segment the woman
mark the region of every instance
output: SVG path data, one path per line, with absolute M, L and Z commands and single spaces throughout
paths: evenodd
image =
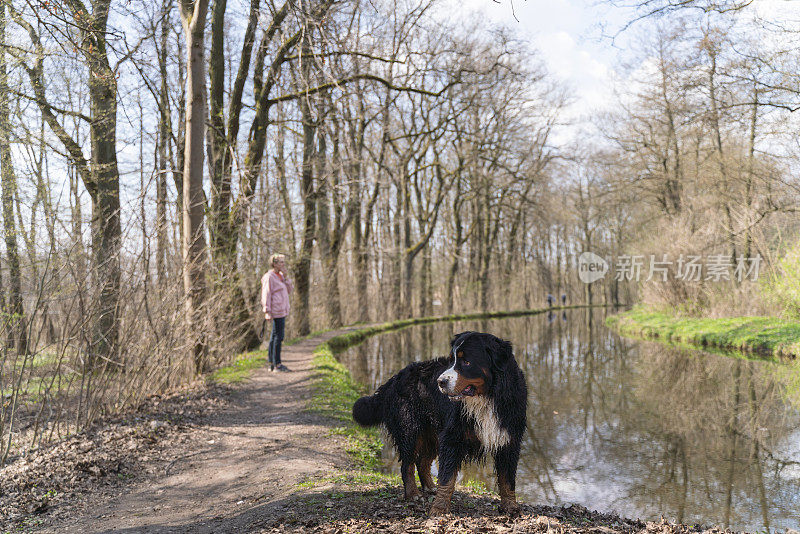
M 262 276 L 261 304 L 265 319 L 273 322 L 272 331 L 268 347 L 270 371 L 278 371 L 289 372 L 288 368 L 281 363 L 281 343 L 284 338 L 285 322 L 290 309 L 289 295 L 294 289 L 286 274 L 285 256 L 281 254 L 273 254 L 270 259 L 271 269 Z

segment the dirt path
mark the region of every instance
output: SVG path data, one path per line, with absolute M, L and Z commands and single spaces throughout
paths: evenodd
M 318 345 L 347 329 L 326 333 L 282 349 L 282 361 L 293 371 L 289 373 L 270 372 L 266 367 L 256 370 L 248 381 L 233 388 L 224 410 L 211 415 L 207 424 L 190 431 L 185 447 L 174 451 L 174 458 L 158 476 L 149 477 L 123 490 L 117 497 L 94 502 L 90 496 L 84 508 L 89 512 L 83 517 L 48 526 L 44 532 L 148 532 L 210 533 L 215 532 L 248 532 L 281 510 L 281 500 L 288 496 L 303 479 L 348 465 L 347 456 L 329 435 L 325 419 L 304 411 L 310 396 L 312 350 Z

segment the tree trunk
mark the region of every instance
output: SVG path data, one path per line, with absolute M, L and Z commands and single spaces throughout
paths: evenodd
M 376 180 L 362 220 L 361 211 L 360 184 L 363 179 L 360 157 L 354 167 L 353 175 L 349 178 L 351 182 L 351 199 L 354 203 L 353 208 L 353 218 L 352 241 L 356 282 L 356 298 L 358 302 L 356 321 L 370 322 L 370 314 L 368 293 L 369 259 L 368 245 L 372 234 L 372 221 L 374 209 L 380 192 L 380 182 Z M 361 130 L 361 142 L 359 146 L 363 148 L 363 130 Z M 359 148 L 358 155 L 362 154 L 363 150 Z
M 296 278 L 298 299 L 299 303 L 297 313 L 298 335 L 307 335 L 310 331 L 309 313 L 311 256 L 313 251 L 313 244 L 315 233 L 316 207 L 313 179 L 313 168 L 315 149 L 314 142 L 316 127 L 311 108 L 310 95 L 303 95 L 300 99 L 300 103 L 303 133 L 303 138 L 301 180 L 301 196 L 303 200 L 304 212 L 304 230 L 300 254 L 297 263 L 297 273 Z M 302 82 L 307 88 L 310 84 L 311 68 L 311 29 L 307 28 L 304 34 L 301 54 L 302 58 Z
M 157 149 L 158 165 L 158 173 L 156 183 L 156 269 L 159 286 L 162 290 L 167 286 L 166 259 L 167 249 L 167 214 L 166 210 L 167 196 L 167 149 L 171 128 L 170 107 L 168 86 L 167 55 L 169 25 L 168 21 L 171 10 L 171 0 L 163 0 L 161 18 L 161 30 L 159 56 L 159 68 L 161 79 L 159 99 L 159 128 Z
M 455 236 L 453 237 L 452 258 L 448 274 L 446 296 L 448 313 L 454 313 L 455 301 L 454 303 L 455 282 L 458 272 L 461 259 L 461 249 L 466 239 L 463 239 L 463 224 L 461 214 L 461 209 L 463 205 L 462 194 L 462 185 L 460 172 L 455 183 L 456 188 L 454 192 L 452 212 Z
M 338 229 L 335 223 L 333 229 L 331 222 L 331 201 L 328 196 L 329 192 L 334 193 L 329 186 L 329 178 L 326 166 L 327 160 L 327 141 L 324 127 L 319 125 L 317 131 L 318 142 L 317 161 L 317 178 L 318 184 L 316 193 L 317 205 L 317 238 L 320 254 L 324 268 L 323 273 L 327 293 L 326 304 L 329 327 L 334 328 L 340 327 L 342 322 L 338 280 L 338 246 L 335 252 L 332 246 L 332 242 Z M 339 210 L 334 200 L 333 210 Z
M 69 196 L 71 236 L 74 241 L 72 245 L 74 250 L 75 264 L 75 275 L 76 283 L 82 284 L 86 277 L 87 268 L 86 265 L 86 253 L 84 249 L 83 237 L 82 218 L 82 210 L 80 200 L 79 183 L 79 179 L 72 170 L 68 170 L 68 175 L 70 192 Z
M 115 355 L 118 339 L 118 311 L 120 284 L 120 253 L 121 239 L 119 175 L 116 152 L 116 125 L 117 99 L 116 72 L 110 67 L 106 49 L 107 21 L 111 0 L 103 0 L 95 4 L 95 10 L 91 17 L 89 38 L 95 45 L 88 50 L 90 107 L 93 120 L 90 127 L 90 135 L 92 150 L 92 179 L 94 183 L 87 187 L 92 198 L 92 253 L 95 282 L 100 288 L 96 298 L 92 345 L 89 361 L 92 368 L 96 359 L 100 357 L 116 361 Z
M 421 317 L 429 316 L 431 313 L 431 280 L 432 276 L 431 271 L 431 253 L 430 248 L 426 246 L 422 254 L 422 262 L 420 270 L 419 301 L 419 312 Z
M 716 94 L 716 62 L 717 56 L 715 51 L 709 50 L 711 65 L 709 71 L 709 96 L 711 107 L 711 125 L 714 142 L 717 153 L 717 161 L 721 180 L 720 201 L 725 217 L 730 259 L 732 264 L 736 263 L 737 252 L 736 243 L 736 237 L 729 199 L 728 199 L 730 183 L 727 167 L 724 158 L 723 146 L 720 128 L 720 122 L 719 109 Z
M 385 264 L 388 268 L 389 276 L 384 278 L 388 285 L 387 290 L 389 294 L 389 306 L 384 317 L 386 320 L 405 317 L 406 316 L 401 314 L 402 306 L 401 296 L 402 280 L 402 244 L 400 195 L 398 191 L 395 205 L 396 209 L 395 215 L 391 226 L 387 225 L 387 242 L 391 243 L 387 254 L 386 252 L 387 260 Z M 389 202 L 386 202 L 384 220 L 391 220 Z
M 409 162 L 405 160 L 399 169 L 402 174 L 401 187 L 398 192 L 399 196 L 399 202 L 402 206 L 402 221 L 403 243 L 402 266 L 403 266 L 401 287 L 402 287 L 399 315 L 400 318 L 410 318 L 412 314 L 412 296 L 413 264 L 416 254 L 412 255 L 409 252 L 412 247 L 411 232 L 410 196 L 408 169 Z
M 230 222 L 231 181 L 230 174 L 226 172 L 226 155 L 232 148 L 227 141 L 224 118 L 225 63 L 226 57 L 224 48 L 226 0 L 215 0 L 213 7 L 211 21 L 211 44 L 209 62 L 209 82 L 210 90 L 209 107 L 208 152 L 210 179 L 210 200 L 208 208 L 208 219 L 211 260 L 216 272 L 214 274 L 216 278 L 223 278 L 230 275 L 235 266 L 235 244 L 232 251 L 228 242 L 231 236 L 229 228 Z
M 209 62 L 210 96 L 209 110 L 208 155 L 210 166 L 211 197 L 208 209 L 208 218 L 214 290 L 228 304 L 222 312 L 225 317 L 224 322 L 229 325 L 232 319 L 236 331 L 230 334 L 243 339 L 239 349 L 256 348 L 260 342 L 250 311 L 251 307 L 245 302 L 237 260 L 237 248 L 241 233 L 245 231 L 243 214 L 248 213 L 246 208 L 231 214 L 232 193 L 231 184 L 232 152 L 235 148 L 238 131 L 243 88 L 249 68 L 259 5 L 259 0 L 252 0 L 238 71 L 231 96 L 228 133 L 226 133 L 224 110 L 225 70 L 225 20 L 226 0 L 217 0 L 213 6 L 211 29 L 211 46 Z M 252 185 L 241 192 L 248 203 L 255 189 L 256 180 L 252 180 Z M 259 166 L 252 177 L 258 176 Z
M 48 247 L 49 253 L 54 259 L 57 255 L 57 239 L 55 230 L 57 217 L 53 205 L 50 186 L 51 181 L 48 175 L 46 178 L 47 168 L 47 142 L 44 136 L 39 136 L 39 153 L 36 163 L 36 172 L 37 187 L 43 200 L 46 227 L 48 235 Z M 56 342 L 57 332 L 51 311 L 51 305 L 50 301 L 45 301 L 41 312 L 42 322 L 44 326 L 44 343 L 49 344 Z M 52 294 L 59 294 L 61 290 L 61 281 L 57 276 L 50 287 Z M 40 127 L 43 132 L 47 124 L 42 117 Z
M 205 275 L 206 246 L 203 225 L 205 201 L 203 189 L 203 173 L 204 155 L 203 151 L 205 124 L 205 90 L 204 29 L 209 0 L 181 0 L 181 14 L 186 42 L 187 77 L 186 82 L 186 124 L 183 177 L 183 251 L 184 263 L 183 284 L 187 299 L 187 315 L 189 320 L 192 351 L 196 373 L 207 371 L 206 348 L 203 315 L 203 308 L 206 290 Z
M 209 233 L 211 241 L 211 258 L 219 277 L 230 276 L 234 279 L 239 280 L 236 254 L 239 235 L 244 229 L 243 220 L 234 220 L 238 213 L 231 213 L 232 192 L 231 188 L 233 155 L 239 130 L 243 91 L 248 75 L 260 4 L 259 0 L 251 0 L 247 27 L 242 46 L 237 73 L 230 95 L 228 123 L 226 131 L 224 111 L 225 77 L 225 20 L 226 0 L 218 0 L 213 6 L 211 33 L 211 56 L 209 60 L 210 100 L 209 106 L 211 127 L 208 131 L 208 150 L 211 184 L 211 196 L 209 208 Z M 261 166 L 256 165 L 249 180 L 251 187 L 243 189 L 242 194 L 248 202 L 255 188 L 255 179 Z M 243 298 L 235 304 L 245 306 Z
M 354 213 L 353 225 L 351 231 L 353 267 L 355 277 L 356 301 L 356 310 L 355 319 L 359 322 L 367 322 L 369 318 L 369 310 L 367 296 L 367 261 L 365 241 L 362 230 L 361 207 L 361 177 L 358 169 L 354 169 L 352 174 L 349 178 L 351 182 L 351 198 L 355 199 L 357 203 Z M 355 165 L 361 166 L 357 162 Z
M 184 61 L 185 57 L 180 52 L 177 56 L 178 68 L 178 82 L 181 89 L 178 101 L 178 137 L 176 146 L 175 163 L 172 175 L 174 185 L 176 189 L 176 206 L 178 234 L 179 238 L 176 243 L 176 254 L 183 258 L 183 244 L 185 239 L 184 222 L 184 171 L 186 160 L 186 141 L 187 85 L 186 77 L 187 71 Z
M 753 101 L 751 113 L 748 145 L 747 174 L 745 186 L 745 225 L 744 248 L 743 255 L 746 261 L 751 256 L 752 250 L 752 233 L 751 224 L 752 216 L 755 158 L 754 156 L 757 131 L 758 109 L 759 105 L 758 100 L 759 96 L 758 83 L 754 84 L 752 93 Z
M 297 255 L 296 247 L 297 239 L 293 219 L 292 207 L 287 185 L 286 172 L 285 137 L 285 128 L 283 124 L 284 115 L 282 107 L 278 106 L 277 121 L 280 125 L 275 138 L 275 154 L 274 159 L 277 182 L 283 208 L 284 224 L 282 227 L 289 228 L 291 233 L 291 254 L 293 257 Z
M 479 309 L 486 312 L 488 308 L 488 295 L 490 286 L 488 274 L 489 264 L 489 229 L 492 216 L 491 211 L 487 209 L 486 218 L 482 220 L 482 237 L 479 242 L 478 266 L 479 294 Z M 483 193 L 482 206 L 488 207 L 491 206 L 491 196 L 489 192 L 488 184 L 482 185 Z
M 5 48 L 0 48 L 0 170 L 2 185 L 2 208 L 4 223 L 4 234 L 9 273 L 8 288 L 8 308 L 3 310 L 10 315 L 9 324 L 9 346 L 14 346 L 18 353 L 27 353 L 27 336 L 26 319 L 22 299 L 21 284 L 20 261 L 16 236 L 16 227 L 14 215 L 14 204 L 17 186 L 10 149 L 10 137 L 11 129 L 9 107 L 10 100 L 7 71 L 6 52 Z M 6 11 L 5 2 L 0 2 L 0 42 L 6 43 Z

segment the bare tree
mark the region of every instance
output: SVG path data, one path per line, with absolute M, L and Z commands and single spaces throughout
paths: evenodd
M 205 74 L 205 50 L 204 45 L 206 16 L 208 8 L 208 0 L 181 0 L 181 14 L 186 42 L 186 127 L 183 178 L 183 254 L 184 260 L 183 277 L 184 289 L 187 296 L 187 317 L 193 339 L 192 348 L 197 373 L 207 370 L 204 311 L 203 307 L 206 295 L 206 246 L 204 230 L 205 195 L 203 190 L 205 122 L 206 113 L 205 106 L 206 81 Z
M 4 224 L 5 249 L 8 261 L 9 276 L 8 285 L 8 307 L 3 306 L 3 312 L 9 315 L 8 322 L 9 346 L 15 347 L 18 353 L 27 353 L 27 333 L 25 313 L 22 300 L 20 260 L 16 237 L 17 233 L 15 218 L 15 198 L 17 194 L 17 183 L 10 149 L 11 127 L 9 107 L 10 91 L 8 80 L 7 54 L 5 49 L 0 49 L 0 180 L 2 184 L 2 209 Z M 6 5 L 4 1 L 0 5 L 0 42 L 6 43 Z

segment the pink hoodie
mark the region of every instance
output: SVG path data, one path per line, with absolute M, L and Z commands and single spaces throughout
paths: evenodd
M 290 310 L 289 295 L 293 290 L 293 285 L 288 279 L 271 269 L 264 274 L 261 280 L 262 285 L 261 298 L 262 311 L 266 314 L 268 319 L 286 317 Z

